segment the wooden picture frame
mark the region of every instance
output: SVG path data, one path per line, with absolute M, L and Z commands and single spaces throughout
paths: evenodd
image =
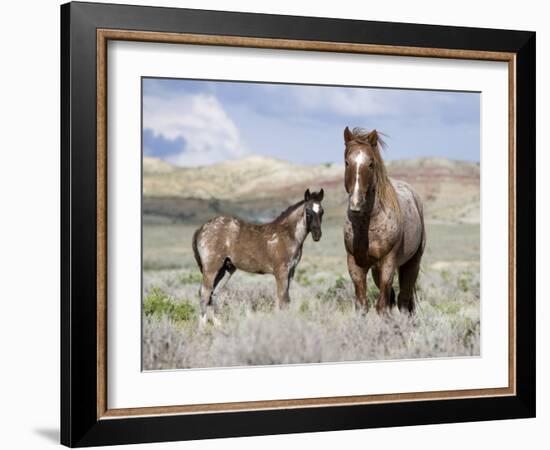
M 69 3 L 61 7 L 61 206 L 61 443 L 70 446 L 82 446 L 337 430 L 437 423 L 535 417 L 535 33 L 530 32 L 332 19 L 87 3 Z M 508 151 L 509 165 L 509 383 L 507 388 L 277 400 L 121 409 L 110 409 L 107 404 L 106 321 L 107 228 L 106 159 L 107 133 L 106 103 L 107 45 L 108 40 L 117 40 L 314 51 L 506 61 L 509 68 L 509 147 Z

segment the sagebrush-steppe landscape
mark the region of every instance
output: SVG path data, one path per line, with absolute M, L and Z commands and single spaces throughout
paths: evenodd
M 343 184 L 343 164 L 300 165 L 260 156 L 251 157 L 201 167 L 183 168 L 146 156 L 143 162 L 143 370 L 151 370 L 416 358 L 474 356 L 480 354 L 480 231 L 479 164 L 436 158 L 387 161 L 389 176 L 409 182 L 423 198 L 427 235 L 427 244 L 419 277 L 417 311 L 413 317 L 395 309 L 388 316 L 379 316 L 372 307 L 366 316 L 354 311 L 353 289 L 347 270 L 342 228 L 347 199 Z M 220 325 L 198 329 L 200 272 L 193 257 L 191 242 L 194 230 L 210 218 L 222 214 L 233 215 L 252 222 L 265 222 L 275 218 L 284 208 L 302 199 L 305 188 L 316 190 L 325 189 L 323 235 L 317 244 L 308 236 L 290 291 L 291 303 L 289 309 L 279 311 L 275 306 L 275 281 L 271 275 L 251 275 L 238 270 L 218 296 Z M 370 304 L 376 299 L 377 290 L 369 274 L 368 285 Z

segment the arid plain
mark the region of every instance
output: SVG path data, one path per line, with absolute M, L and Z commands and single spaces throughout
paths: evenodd
M 432 158 L 386 162 L 391 177 L 408 181 L 424 199 L 427 241 L 419 282 L 417 314 L 412 318 L 395 310 L 387 317 L 378 316 L 373 309 L 364 317 L 354 311 L 352 286 L 347 271 L 342 229 L 346 207 L 346 196 L 343 185 L 343 166 L 335 164 L 299 165 L 259 156 L 197 168 L 180 168 L 154 158 L 144 158 L 143 173 L 143 366 L 144 370 L 417 358 L 479 355 L 480 342 L 479 209 L 479 166 L 474 163 Z M 198 292 L 201 276 L 192 254 L 191 241 L 194 230 L 209 218 L 222 214 L 234 215 L 253 222 L 270 221 L 289 205 L 301 200 L 305 188 L 316 189 L 325 189 L 323 237 L 317 244 L 308 236 L 290 291 L 291 303 L 289 310 L 279 311 L 275 308 L 275 284 L 272 276 L 237 272 L 218 296 L 221 324 L 198 330 Z M 375 301 L 377 290 L 369 276 L 369 302 Z

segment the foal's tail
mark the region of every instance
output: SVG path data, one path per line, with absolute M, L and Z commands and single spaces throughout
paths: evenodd
M 201 233 L 202 227 L 201 227 L 197 229 L 193 235 L 192 242 L 192 246 L 195 259 L 199 268 L 201 272 L 201 274 L 203 270 L 201 258 L 199 253 L 198 250 L 197 242 L 200 231 Z

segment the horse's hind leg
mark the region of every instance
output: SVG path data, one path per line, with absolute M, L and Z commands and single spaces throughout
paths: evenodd
M 375 283 L 375 284 L 379 290 L 380 288 L 380 270 L 377 268 L 373 267 L 372 270 L 372 276 Z M 395 291 L 393 287 L 391 287 L 390 298 L 390 308 L 392 308 L 397 305 L 396 304 L 396 296 Z
M 209 303 L 210 305 L 214 285 L 215 273 L 203 269 L 203 278 L 202 283 L 200 289 L 200 320 L 199 324 L 201 327 L 205 325 L 207 320 L 207 310 Z
M 235 266 L 231 262 L 227 257 L 222 267 L 218 272 L 214 280 L 213 287 L 210 299 L 209 305 L 212 309 L 212 315 L 211 317 L 212 321 L 215 325 L 219 325 L 219 322 L 217 318 L 219 305 L 218 306 L 217 297 L 219 293 L 227 283 L 233 274 L 236 270 Z
M 212 299 L 215 287 L 223 277 L 223 272 L 220 278 L 220 271 L 224 270 L 223 264 L 223 260 L 218 261 L 213 261 L 203 262 L 203 278 L 200 290 L 200 325 L 202 326 L 206 324 L 208 307 L 212 305 Z
M 423 252 L 423 246 L 421 245 L 413 257 L 399 268 L 399 286 L 400 286 L 398 298 L 398 306 L 400 311 L 407 311 L 411 314 L 414 313 L 415 307 L 415 288 L 420 268 L 420 264 Z

